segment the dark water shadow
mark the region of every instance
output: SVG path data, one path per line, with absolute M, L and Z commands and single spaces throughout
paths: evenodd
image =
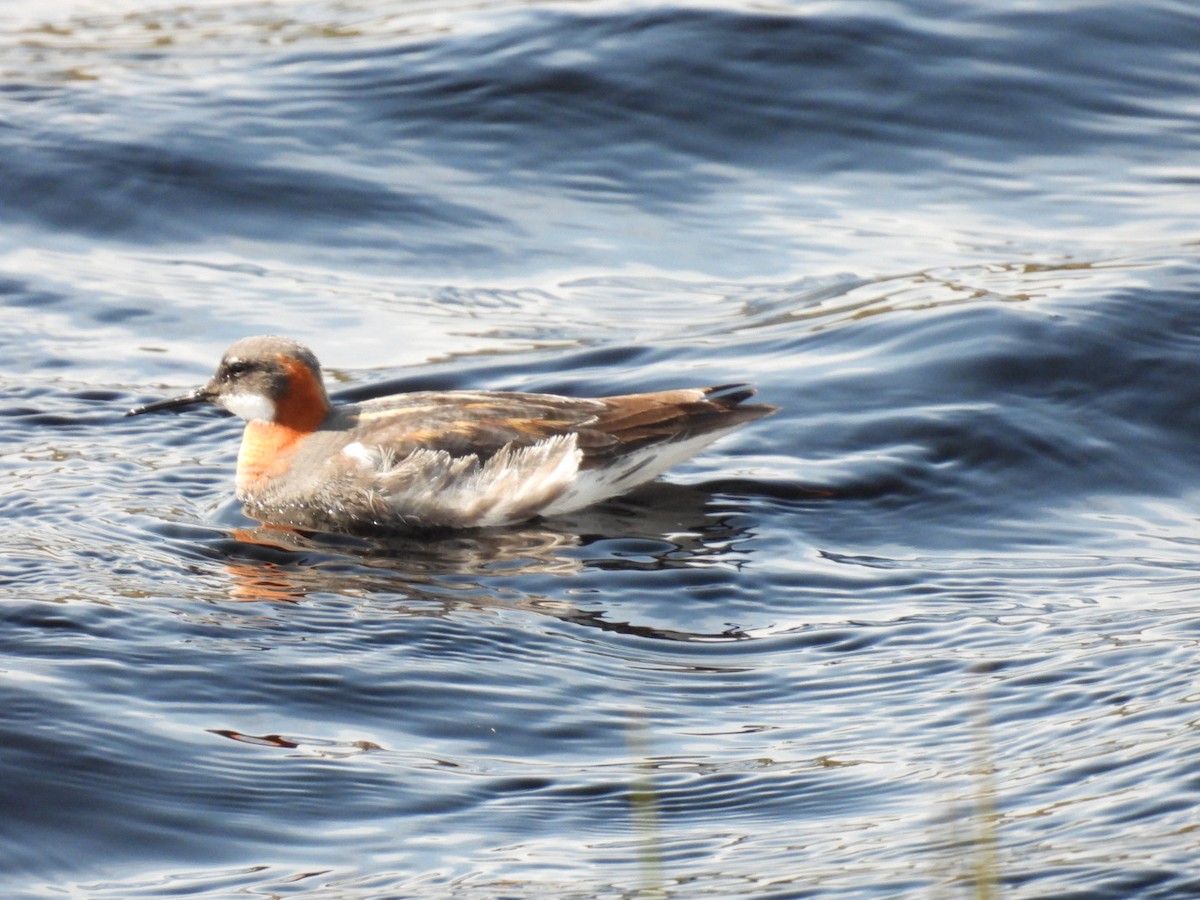
M 729 566 L 745 552 L 737 546 L 749 539 L 752 520 L 745 509 L 752 482 L 738 482 L 740 498 L 717 498 L 709 487 L 657 483 L 573 515 L 535 521 L 524 526 L 456 532 L 359 537 L 305 533 L 267 525 L 232 529 L 201 552 L 221 562 L 230 583 L 229 599 L 237 602 L 300 603 L 318 595 L 360 598 L 372 604 L 393 606 L 398 614 L 442 616 L 467 609 L 518 609 L 605 631 L 673 641 L 730 641 L 747 637 L 735 629 L 716 633 L 691 632 L 609 620 L 590 592 L 586 608 L 569 601 L 556 582 L 596 571 L 641 573 Z

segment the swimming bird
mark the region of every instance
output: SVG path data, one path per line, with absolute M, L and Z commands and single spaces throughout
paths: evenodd
M 246 421 L 237 463 L 236 493 L 249 515 L 265 523 L 305 530 L 349 533 L 500 526 L 574 511 L 648 482 L 726 434 L 777 411 L 773 405 L 742 403 L 756 392 L 741 384 L 594 398 L 497 391 L 410 392 L 335 407 L 329 400 L 316 355 L 298 341 L 274 335 L 243 338 L 228 348 L 211 380 L 191 393 L 130 409 L 127 417 L 212 402 Z

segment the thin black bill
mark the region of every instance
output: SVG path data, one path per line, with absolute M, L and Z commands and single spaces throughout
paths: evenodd
M 145 405 L 132 408 L 125 413 L 125 417 L 164 410 L 181 408 L 209 401 L 209 395 L 202 387 L 185 395 L 153 402 Z

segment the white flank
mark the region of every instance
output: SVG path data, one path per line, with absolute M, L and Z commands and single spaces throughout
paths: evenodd
M 524 448 L 505 447 L 482 464 L 476 456 L 454 457 L 444 451 L 418 450 L 381 473 L 380 492 L 400 518 L 427 525 L 462 526 L 495 526 L 523 520 L 539 514 L 571 485 L 579 470 L 582 453 L 577 447 L 575 434 L 550 438 Z
M 382 460 L 382 454 L 377 450 L 373 450 L 367 447 L 359 441 L 355 441 L 345 446 L 341 452 L 346 456 L 360 463 L 374 468 L 379 466 Z
M 240 393 L 236 394 L 224 395 L 219 398 L 219 403 L 228 411 L 247 421 L 259 421 L 270 422 L 274 420 L 276 411 L 274 403 L 268 398 L 260 394 L 254 393 Z
M 342 455 L 374 472 L 372 492 L 399 519 L 414 525 L 455 527 L 496 526 L 522 521 L 535 516 L 568 513 L 622 493 L 654 479 L 668 469 L 688 459 L 740 425 L 678 441 L 657 444 L 618 458 L 602 468 L 580 470 L 582 455 L 574 434 L 556 436 L 526 447 L 506 446 L 482 464 L 476 455 L 455 457 L 442 450 L 418 449 L 402 459 L 394 459 L 386 448 L 368 446 L 356 441 L 343 448 Z
M 556 515 L 574 511 L 628 491 L 641 484 L 651 481 L 672 467 L 690 458 L 723 436 L 741 427 L 740 423 L 720 431 L 706 433 L 688 439 L 653 445 L 623 457 L 605 467 L 581 471 L 567 490 L 540 511 L 541 515 Z

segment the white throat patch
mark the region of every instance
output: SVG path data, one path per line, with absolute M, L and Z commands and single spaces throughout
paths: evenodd
M 275 404 L 268 398 L 258 393 L 238 393 L 220 397 L 219 402 L 225 409 L 247 421 L 259 421 L 270 422 L 274 420 L 276 411 Z

